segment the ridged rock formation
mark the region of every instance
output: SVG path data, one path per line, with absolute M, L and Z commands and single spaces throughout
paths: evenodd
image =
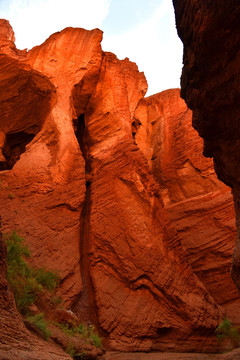
M 240 5 L 233 0 L 228 1 L 220 0 L 217 4 L 210 1 L 188 0 L 189 1 L 173 0 L 175 10 L 178 33 L 184 44 L 184 55 L 183 60 L 184 64 L 181 83 L 182 88 L 181 95 L 186 101 L 188 107 L 193 110 L 193 125 L 204 139 L 204 154 L 214 158 L 215 169 L 219 178 L 232 188 L 236 212 L 237 226 L 239 230 L 240 196 L 240 169 L 239 165 L 240 137 L 239 119 L 240 115 L 240 51 L 240 34 L 239 29 Z M 238 231 L 238 236 L 234 252 L 232 268 L 232 277 L 240 290 L 240 240 Z
M 177 231 L 183 246 L 188 254 L 188 259 L 194 271 L 217 302 L 224 306 L 232 320 L 239 322 L 239 294 L 230 276 L 229 270 L 236 236 L 235 216 L 232 196 L 229 188 L 218 180 L 213 168 L 213 161 L 202 156 L 203 142 L 192 126 L 192 113 L 181 98 L 179 89 L 172 89 L 149 97 L 142 100 L 135 113 L 134 126 L 134 135 L 136 143 L 144 153 L 154 176 L 159 184 L 162 198 L 169 217 Z M 223 291 L 227 285 L 228 291 Z
M 6 245 L 2 238 L 2 234 L 0 230 L 0 320 L 0 332 L 1 336 L 0 351 L 0 359 L 8 360 L 12 360 L 16 359 L 23 360 L 27 359 L 32 360 L 37 360 L 41 359 L 46 360 L 59 360 L 70 359 L 72 358 L 55 345 L 47 343 L 31 333 L 25 328 L 21 317 L 16 308 L 13 295 L 10 290 L 6 278 Z
M 227 189 L 217 181 L 210 162 L 200 156 L 200 139 L 194 143 L 189 122 L 191 115 L 179 97 L 179 91 L 175 90 L 144 99 L 148 85 L 143 73 L 139 73 L 136 65 L 127 59 L 119 61 L 114 54 L 101 52 L 102 31 L 96 29 L 91 31 L 69 28 L 53 35 L 42 44 L 27 52 L 21 52 L 15 49 L 13 31 L 5 20 L 0 23 L 2 74 L 0 80 L 1 94 L 0 113 L 6 120 L 0 123 L 1 143 L 1 197 L 0 208 L 4 232 L 15 230 L 25 237 L 33 255 L 33 264 L 59 271 L 62 280 L 60 290 L 67 304 L 82 320 L 94 322 L 110 347 L 125 351 L 160 349 L 180 351 L 212 351 L 218 349 L 214 331 L 224 315 L 223 308 L 218 305 L 236 300 L 236 290 L 231 283 L 231 296 L 218 298 L 217 291 L 226 282 L 219 276 L 220 268 L 228 282 L 229 256 L 234 236 L 231 200 Z M 207 198 L 206 212 L 217 191 L 223 199 L 218 199 L 219 209 L 229 206 L 229 219 L 223 216 L 219 221 L 223 229 L 213 244 L 206 229 L 206 241 L 201 242 L 199 250 L 197 243 L 192 245 L 194 233 L 190 234 L 174 206 L 181 206 L 181 211 L 187 211 L 190 223 L 202 216 L 196 212 L 189 214 L 192 202 L 197 208 L 198 200 Z M 210 243 L 218 285 L 212 286 L 201 271 L 212 268 L 198 258 L 200 252 L 205 256 Z M 174 121 L 181 121 L 183 112 L 188 120 L 186 127 L 180 127 L 179 139 L 189 130 L 189 145 L 182 149 L 174 143 Z M 215 244 L 224 242 L 221 236 L 229 237 L 229 245 L 218 255 Z M 158 126 L 150 135 L 146 127 Z M 164 137 L 163 129 L 168 127 L 169 138 Z M 176 155 L 169 150 L 176 145 Z M 191 155 L 195 146 L 199 154 Z M 226 263 L 219 265 L 224 257 Z M 162 111 L 168 114 L 164 119 Z M 176 161 L 176 167 L 169 166 Z

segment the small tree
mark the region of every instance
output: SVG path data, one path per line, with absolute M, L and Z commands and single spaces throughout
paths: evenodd
M 234 348 L 238 347 L 240 338 L 239 329 L 240 328 L 236 326 L 232 326 L 231 321 L 227 318 L 225 318 L 216 329 L 215 332 L 217 337 L 219 341 L 223 341 L 225 339 L 229 339 L 233 348 Z
M 24 315 L 28 312 L 29 306 L 35 302 L 39 294 L 47 290 L 49 291 L 53 291 L 57 284 L 59 277 L 57 273 L 41 268 L 36 268 L 30 265 L 26 260 L 31 257 L 31 253 L 23 238 L 21 237 L 14 231 L 10 234 L 3 235 L 7 245 L 7 278 L 10 286 L 14 294 L 16 305 L 20 313 Z

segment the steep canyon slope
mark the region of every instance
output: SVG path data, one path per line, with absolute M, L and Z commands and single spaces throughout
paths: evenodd
M 239 166 L 239 143 L 240 136 L 239 131 L 240 101 L 240 33 L 239 29 L 240 5 L 233 0 L 227 1 L 222 0 L 217 2 L 192 0 L 183 1 L 179 0 L 172 0 L 175 8 L 177 30 L 184 44 L 183 69 L 181 81 L 181 96 L 185 99 L 187 104 L 193 111 L 193 124 L 204 140 L 204 154 L 214 158 L 215 169 L 219 178 L 232 188 L 236 212 L 238 235 L 233 257 L 232 270 L 232 277 L 240 290 L 240 250 L 239 227 L 239 196 L 240 191 L 239 184 L 240 179 Z
M 178 89 L 170 90 L 144 99 L 148 84 L 143 74 L 129 59 L 119 60 L 114 54 L 101 51 L 102 32 L 97 29 L 91 31 L 69 28 L 53 35 L 42 44 L 27 52 L 15 49 L 13 32 L 8 22 L 2 20 L 0 24 L 1 99 L 0 104 L 0 162 L 1 198 L 0 207 L 3 231 L 8 232 L 14 229 L 24 236 L 32 252 L 34 264 L 58 271 L 61 277 L 60 292 L 68 306 L 84 321 L 90 321 L 95 324 L 111 348 L 126 351 L 148 351 L 152 349 L 184 351 L 213 351 L 219 348 L 213 333 L 227 310 L 229 316 L 236 312 L 239 296 L 229 276 L 230 262 L 235 236 L 233 205 L 228 188 L 218 181 L 214 173 L 212 162 L 201 157 L 202 143 L 190 125 L 191 113 L 180 98 Z M 228 295 L 224 291 L 227 282 L 229 289 Z
M 47 360 L 62 360 L 66 359 L 70 360 L 71 358 L 56 345 L 50 344 L 34 335 L 26 329 L 20 315 L 17 311 L 12 292 L 10 290 L 6 277 L 6 246 L 2 238 L 2 234 L 0 230 L 0 321 L 0 332 L 1 336 L 0 349 L 0 358 L 6 360 L 11 360 L 16 359 L 23 360 L 27 359 L 32 360 L 36 360 L 40 359 Z
M 223 305 L 228 311 L 228 315 L 239 321 L 239 314 L 238 310 L 239 296 L 238 292 L 230 277 L 229 268 L 234 247 L 236 233 L 234 209 L 230 189 L 218 180 L 214 170 L 212 159 L 205 158 L 202 154 L 203 142 L 192 126 L 192 114 L 180 97 L 180 89 L 171 89 L 142 100 L 135 113 L 135 141 L 147 158 L 154 177 L 160 186 L 160 192 L 168 215 L 177 232 L 183 246 L 187 251 L 189 261 L 194 271 L 217 302 Z M 223 291 L 227 285 L 228 291 Z

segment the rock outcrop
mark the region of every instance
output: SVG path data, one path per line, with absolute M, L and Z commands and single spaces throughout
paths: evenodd
M 1 48 L 2 76 L 0 113 L 6 116 L 6 122 L 0 123 L 1 140 L 1 198 L 0 207 L 4 232 L 16 230 L 25 237 L 32 252 L 34 264 L 58 271 L 61 277 L 60 291 L 66 303 L 82 320 L 94 322 L 110 347 L 126 351 L 155 349 L 185 351 L 211 351 L 218 350 L 214 330 L 225 313 L 220 305 L 237 299 L 236 290 L 231 283 L 231 296 L 218 299 L 217 288 L 222 286 L 221 271 L 228 282 L 229 253 L 234 235 L 232 209 L 229 191 L 216 180 L 211 163 L 200 156 L 201 141 L 192 136 L 189 120 L 191 116 L 175 90 L 144 99 L 147 88 L 146 80 L 135 64 L 126 59 L 121 61 L 113 54 L 101 51 L 102 32 L 97 29 L 91 31 L 69 28 L 53 35 L 42 44 L 27 52 L 19 52 L 14 46 L 12 29 L 3 20 L 0 24 L 0 34 L 5 39 Z M 202 216 L 189 211 L 193 203 L 196 209 L 202 199 L 206 199 L 206 212 L 218 202 L 219 210 L 228 205 L 230 215 L 219 220 L 223 229 L 214 239 L 214 245 L 206 226 L 206 241 L 201 242 L 201 251 L 193 242 L 194 230 L 198 231 L 197 225 L 190 234 L 182 217 L 188 214 L 190 223 Z M 208 243 L 212 245 L 209 261 L 214 259 L 218 286 L 202 275 L 208 267 L 202 259 L 210 247 Z M 232 239 L 220 254 L 216 249 L 218 243 L 224 242 L 221 235 Z M 185 131 L 190 131 L 189 144 L 182 148 L 177 142 L 183 142 Z M 175 136 L 174 120 L 179 124 L 180 134 Z M 178 214 L 177 205 L 187 214 Z M 218 195 L 219 199 L 211 205 L 211 200 Z M 225 262 L 221 269 L 219 263 L 224 257 Z M 180 121 L 187 119 L 186 129 Z M 11 70 L 5 76 L 4 67 Z M 176 155 L 171 150 L 176 144 Z M 168 138 L 163 134 L 167 128 Z M 192 153 L 199 150 L 199 156 Z
M 11 360 L 16 359 L 23 360 L 27 359 L 36 360 L 41 359 L 45 360 L 60 359 L 58 360 L 67 359 L 71 359 L 72 358 L 55 345 L 49 344 L 30 333 L 25 327 L 21 317 L 16 308 L 13 295 L 8 285 L 6 278 L 6 253 L 7 255 L 6 245 L 2 238 L 2 234 L 0 229 L 0 320 L 0 332 L 1 336 L 0 351 L 0 358 L 6 360 Z
M 229 188 L 219 181 L 214 171 L 212 159 L 207 159 L 202 154 L 204 143 L 192 126 L 192 113 L 181 98 L 179 89 L 172 89 L 149 97 L 142 100 L 135 113 L 134 124 L 134 135 L 136 143 L 144 153 L 154 176 L 160 187 L 160 192 L 168 215 L 177 231 L 183 246 L 188 254 L 188 259 L 195 273 L 218 303 L 224 306 L 232 320 L 239 322 L 239 294 L 230 276 L 230 266 L 236 235 L 235 216 L 232 196 Z M 227 287 L 229 291 L 223 291 Z
M 184 64 L 181 83 L 181 96 L 186 100 L 187 106 L 193 110 L 193 125 L 204 139 L 204 155 L 214 158 L 215 169 L 219 178 L 232 188 L 236 212 L 237 226 L 239 230 L 239 196 L 240 192 L 239 153 L 239 124 L 240 108 L 239 104 L 240 90 L 240 54 L 239 50 L 240 46 L 239 20 L 240 14 L 240 5 L 232 0 L 227 2 L 220 0 L 217 4 L 209 1 L 202 2 L 189 0 L 184 2 L 177 0 L 173 0 L 175 10 L 178 33 L 184 44 L 184 55 L 183 60 Z M 232 275 L 235 282 L 240 290 L 240 241 L 238 235 L 233 257 Z

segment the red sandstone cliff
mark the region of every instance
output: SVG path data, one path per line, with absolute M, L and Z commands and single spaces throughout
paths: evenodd
M 180 98 L 179 89 L 172 89 L 149 97 L 142 100 L 135 113 L 134 124 L 134 132 L 135 142 L 145 154 L 153 174 L 159 185 L 162 198 L 169 217 L 177 231 L 183 246 L 187 251 L 189 261 L 194 271 L 218 303 L 224 306 L 229 316 L 239 323 L 239 294 L 230 276 L 230 266 L 236 235 L 235 216 L 232 196 L 229 188 L 218 180 L 213 168 L 213 161 L 202 156 L 203 142 L 192 126 L 192 112 L 186 106 L 185 102 Z M 227 287 L 228 291 L 223 290 Z
M 227 1 L 222 0 L 217 3 L 209 1 L 187 0 L 189 1 L 173 0 L 176 16 L 176 22 L 179 35 L 183 42 L 184 46 L 183 68 L 181 84 L 181 96 L 185 99 L 187 104 L 193 111 L 193 125 L 204 139 L 204 155 L 213 157 L 217 175 L 223 182 L 232 187 L 236 212 L 237 226 L 239 230 L 239 184 L 240 178 L 239 169 L 239 121 L 240 109 L 239 105 L 240 91 L 240 34 L 239 29 L 240 5 L 233 0 Z M 233 258 L 232 275 L 235 282 L 240 290 L 240 257 L 239 234 L 238 236 Z
M 70 359 L 72 358 L 55 345 L 47 343 L 28 331 L 24 325 L 21 317 L 16 308 L 13 295 L 10 290 L 6 279 L 6 246 L 2 238 L 2 234 L 0 230 L 0 321 L 0 332 L 1 336 L 0 353 L 0 359 L 9 360 L 17 359 L 22 360 L 26 359 L 37 360 L 41 359 L 46 360 L 57 359 Z
M 231 250 L 235 234 L 232 207 L 229 191 L 216 180 L 211 162 L 201 157 L 201 142 L 190 127 L 191 114 L 179 97 L 178 89 L 144 99 L 147 83 L 143 73 L 139 73 L 136 65 L 127 59 L 119 61 L 114 54 L 102 52 L 100 44 L 103 33 L 97 29 L 90 31 L 68 28 L 51 36 L 45 43 L 32 49 L 28 53 L 20 52 L 14 46 L 12 29 L 3 20 L 0 33 L 2 42 L 0 58 L 2 62 L 0 82 L 1 90 L 0 113 L 5 120 L 0 123 L 1 173 L 1 210 L 3 231 L 16 230 L 25 237 L 32 251 L 34 264 L 57 270 L 62 278 L 60 291 L 69 307 L 83 320 L 93 320 L 111 348 L 123 350 L 149 350 L 153 349 L 185 351 L 210 351 L 218 347 L 213 332 L 223 315 L 223 308 L 218 305 L 238 301 L 235 286 L 231 283 L 231 295 L 221 296 L 222 288 L 229 279 L 228 274 Z M 206 216 L 202 213 L 214 212 L 218 205 L 219 212 L 228 207 L 229 215 L 219 215 L 220 230 L 214 237 L 205 222 Z M 222 245 L 226 237 L 229 241 L 227 246 Z M 199 228 L 205 240 L 200 239 Z M 215 232 L 214 219 L 211 231 Z M 220 243 L 223 251 L 217 250 Z M 216 280 L 211 282 L 211 273 Z

